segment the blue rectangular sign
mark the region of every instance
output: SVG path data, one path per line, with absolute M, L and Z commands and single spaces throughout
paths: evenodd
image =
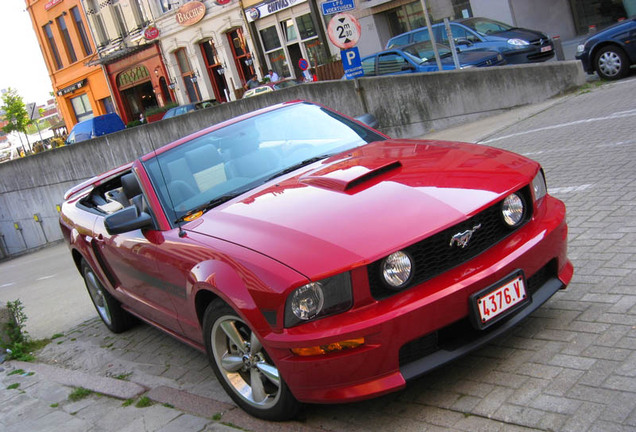
M 341 56 L 343 68 L 347 79 L 355 78 L 364 75 L 364 73 L 361 62 L 359 51 L 357 47 L 355 47 L 345 50 L 341 50 Z
M 354 0 L 332 0 L 334 1 L 329 1 L 321 3 L 321 7 L 323 15 L 329 15 L 347 11 L 355 9 Z

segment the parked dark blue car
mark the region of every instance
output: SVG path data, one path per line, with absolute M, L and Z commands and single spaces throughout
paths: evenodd
M 434 55 L 433 46 L 430 41 L 425 41 L 398 48 L 387 50 L 362 58 L 362 66 L 365 76 L 369 76 L 439 71 Z M 474 50 L 472 51 L 458 53 L 459 62 L 462 69 L 474 67 L 481 67 L 502 65 L 506 63 L 502 55 L 496 51 L 482 50 Z M 436 44 L 440 56 L 443 70 L 451 70 L 455 69 L 452 53 L 449 47 L 441 44 Z
M 621 78 L 628 74 L 631 66 L 636 64 L 636 16 L 627 20 L 620 22 L 609 27 L 589 38 L 582 44 L 577 47 L 577 51 L 576 58 L 582 61 L 583 67 L 586 72 L 590 74 L 596 72 L 602 79 L 613 80 Z
M 503 23 L 486 18 L 474 17 L 465 19 L 455 20 L 450 23 L 453 39 L 457 47 L 463 52 L 478 49 L 494 50 L 500 52 L 509 64 L 514 64 L 546 61 L 554 56 L 553 42 L 550 37 L 539 31 L 513 27 Z M 386 49 L 403 46 L 416 42 L 430 40 L 428 29 L 424 27 L 401 34 L 390 39 L 387 44 Z M 444 23 L 432 25 L 433 32 L 436 42 L 449 43 Z

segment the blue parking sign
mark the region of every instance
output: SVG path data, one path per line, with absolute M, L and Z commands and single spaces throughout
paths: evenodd
M 360 55 L 357 47 L 353 47 L 345 50 L 341 50 L 341 57 L 344 71 L 347 79 L 355 78 L 364 75 L 364 72 L 362 68 Z

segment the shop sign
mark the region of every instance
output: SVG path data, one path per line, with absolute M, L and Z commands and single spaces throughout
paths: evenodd
M 156 39 L 159 35 L 159 30 L 153 25 L 147 27 L 144 31 L 144 38 L 147 40 L 151 40 Z
M 86 85 L 87 79 L 83 79 L 83 80 L 61 89 L 57 91 L 57 96 L 61 96 L 60 97 L 73 92 L 85 86 Z
M 120 89 L 131 86 L 135 84 L 143 81 L 147 81 L 150 76 L 148 69 L 144 65 L 140 65 L 133 68 L 127 70 L 123 72 L 118 75 L 117 80 L 118 88 Z
M 206 7 L 202 2 L 198 1 L 190 1 L 179 8 L 176 14 L 176 20 L 179 25 L 185 26 L 189 26 L 195 24 L 201 20 L 204 16 L 206 11 Z
M 52 8 L 63 1 L 64 0 L 50 0 L 44 5 L 45 10 L 48 10 Z
M 307 1 L 308 0 L 269 0 L 249 8 L 245 10 L 246 16 L 248 22 L 253 22 L 259 19 L 276 13 Z

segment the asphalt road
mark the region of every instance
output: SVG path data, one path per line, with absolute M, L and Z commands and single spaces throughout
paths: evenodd
M 20 300 L 24 306 L 24 310 L 27 316 L 26 329 L 32 337 L 38 339 L 50 337 L 57 333 L 62 333 L 92 317 L 96 314 L 81 277 L 73 264 L 68 248 L 65 244 L 60 243 L 39 251 L 0 263 L 0 304 L 4 305 L 9 301 Z
M 575 276 L 567 291 L 560 292 L 510 334 L 480 350 L 415 381 L 403 391 L 370 401 L 344 405 L 313 405 L 306 408 L 299 422 L 266 425 L 223 413 L 222 420 L 247 430 L 454 431 L 532 431 L 636 431 L 636 220 L 633 215 L 636 204 L 636 75 L 628 79 L 611 84 L 592 83 L 578 92 L 538 106 L 520 109 L 486 120 L 430 135 L 435 138 L 473 141 L 522 153 L 543 164 L 550 192 L 567 203 L 569 228 L 569 254 L 575 266 Z M 42 356 L 47 362 L 99 375 L 130 373 L 130 379 L 156 391 L 159 384 L 206 398 L 218 404 L 230 404 L 206 364 L 205 356 L 144 325 L 122 335 L 111 335 L 95 320 L 82 326 L 66 328 L 66 337 L 46 348 Z M 65 314 L 78 322 L 96 315 L 64 247 L 56 247 L 0 264 L 0 301 L 19 295 L 27 306 L 32 333 L 41 327 L 53 333 L 56 325 L 47 324 Z M 73 406 L 73 419 L 91 424 L 95 411 L 77 411 Z M 197 431 L 212 427 L 209 413 L 195 426 L 178 429 Z M 148 430 L 168 430 L 175 416 Z M 95 398 L 87 410 L 105 402 Z M 112 423 L 119 417 L 108 411 Z M 107 410 L 123 409 L 114 404 Z M 110 430 L 119 426 L 109 422 Z M 177 403 L 169 398 L 161 402 Z

